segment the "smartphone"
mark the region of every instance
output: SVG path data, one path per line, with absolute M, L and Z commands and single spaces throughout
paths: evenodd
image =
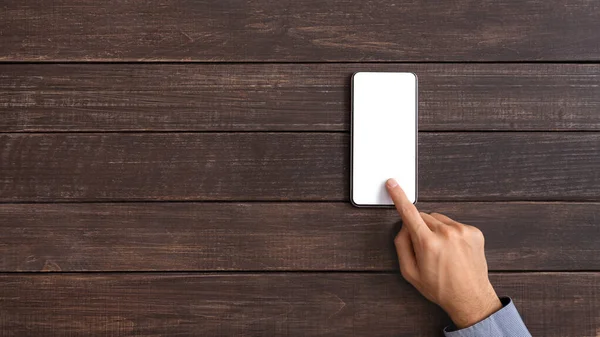
M 418 104 L 417 77 L 414 73 L 394 72 L 356 72 L 352 78 L 351 147 L 351 201 L 354 206 L 363 207 L 392 206 L 393 202 L 386 191 L 385 184 L 388 178 L 395 178 L 411 202 L 415 203 L 417 199 L 417 166 Z

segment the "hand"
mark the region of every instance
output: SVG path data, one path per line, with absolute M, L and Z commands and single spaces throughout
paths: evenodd
M 484 237 L 481 231 L 474 227 L 457 222 L 443 215 L 434 213 L 430 214 L 420 213 L 407 197 L 395 180 L 391 179 L 385 184 L 403 221 L 403 226 L 394 241 L 398 256 L 402 275 L 410 283 L 424 296 L 444 309 L 459 329 L 470 326 L 486 318 L 500 309 L 502 305 L 488 278 L 488 270 L 484 252 Z

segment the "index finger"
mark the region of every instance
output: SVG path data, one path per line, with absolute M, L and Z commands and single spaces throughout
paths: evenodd
M 396 208 L 402 218 L 403 224 L 406 225 L 413 238 L 420 239 L 425 235 L 432 233 L 421 217 L 416 207 L 411 203 L 398 183 L 393 179 L 389 179 L 386 183 L 386 187 L 390 196 L 394 202 Z

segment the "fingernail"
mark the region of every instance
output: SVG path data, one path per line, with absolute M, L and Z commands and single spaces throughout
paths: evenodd
M 387 187 L 390 188 L 394 188 L 398 186 L 398 184 L 396 180 L 394 179 L 388 179 L 386 183 Z

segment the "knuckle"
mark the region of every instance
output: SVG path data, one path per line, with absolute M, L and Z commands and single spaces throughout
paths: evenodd
M 394 243 L 395 245 L 399 245 L 403 243 L 403 241 L 405 241 L 408 234 L 409 233 L 405 230 L 401 230 L 395 237 L 394 239 Z
M 394 244 L 397 245 L 401 244 L 402 240 L 402 232 L 401 232 L 397 234 L 394 239 Z
M 468 227 L 470 227 L 469 229 L 473 238 L 480 242 L 484 242 L 485 239 L 482 231 L 479 229 L 475 227 L 471 226 Z
M 443 236 L 447 237 L 453 235 L 454 230 L 453 229 L 451 226 L 444 225 L 439 227 L 439 231 Z
M 400 269 L 402 277 L 410 283 L 413 283 L 416 279 L 415 275 L 408 269 L 410 268 L 402 267 L 402 265 Z
M 444 238 L 452 240 L 457 239 L 461 236 L 461 231 L 456 228 L 452 226 L 445 225 L 440 228 L 440 233 L 442 234 Z
M 427 251 L 435 251 L 439 250 L 440 246 L 438 240 L 434 239 L 428 239 L 426 240 L 421 240 L 421 242 L 420 244 L 423 249 Z
M 453 226 L 455 230 L 459 235 L 460 236 L 466 236 L 468 231 L 467 227 L 464 225 L 459 225 L 461 224 Z
M 407 270 L 406 268 L 401 266 L 400 268 L 401 274 L 406 280 L 409 280 L 410 278 L 410 274 Z

